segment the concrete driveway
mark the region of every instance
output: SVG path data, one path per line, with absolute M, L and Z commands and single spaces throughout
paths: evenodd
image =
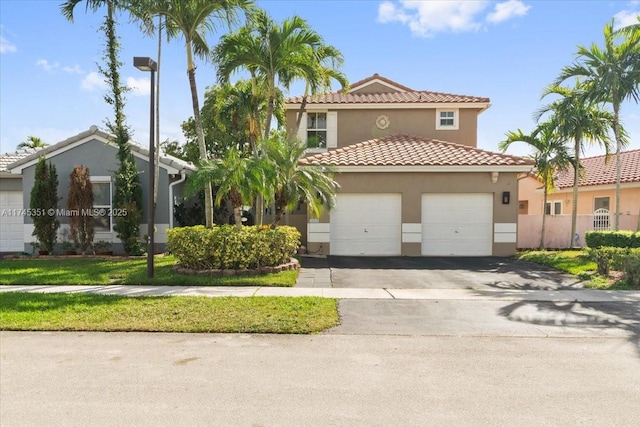
M 332 256 L 325 258 L 304 258 L 302 262 L 303 268 L 330 268 L 331 286 L 343 288 L 432 289 L 517 289 L 524 290 L 545 289 L 549 290 L 577 288 L 583 287 L 580 280 L 575 277 L 532 263 L 511 258 L 490 257 L 350 257 Z

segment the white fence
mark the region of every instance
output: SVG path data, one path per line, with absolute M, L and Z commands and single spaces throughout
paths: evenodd
M 551 215 L 546 217 L 545 230 L 545 247 L 551 249 L 562 249 L 571 247 L 571 215 Z M 518 226 L 517 247 L 523 249 L 534 248 L 538 248 L 540 244 L 540 240 L 542 224 L 542 215 L 518 215 Z M 583 247 L 586 245 L 584 239 L 585 232 L 593 230 L 597 228 L 602 229 L 604 225 L 602 215 L 596 216 L 592 215 L 578 215 L 576 225 L 577 243 L 573 246 Z M 627 230 L 638 231 L 639 225 L 639 215 L 620 215 L 620 230 Z M 612 215 L 609 224 L 613 230 L 615 221 Z

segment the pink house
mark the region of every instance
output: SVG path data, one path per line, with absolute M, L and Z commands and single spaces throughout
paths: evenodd
M 573 168 L 571 167 L 556 177 L 556 188 L 548 197 L 547 205 L 543 207 L 543 196 L 542 183 L 531 175 L 521 178 L 519 182 L 519 198 L 518 203 L 519 222 L 518 248 L 538 247 L 541 229 L 541 216 L 543 212 L 548 216 L 545 240 L 548 248 L 561 248 L 569 246 L 573 195 Z M 587 230 L 614 228 L 616 173 L 616 158 L 612 154 L 607 160 L 605 156 L 590 157 L 581 160 L 583 171 L 579 184 L 579 190 L 577 210 L 578 218 L 578 246 L 584 246 L 584 234 Z M 620 229 L 638 230 L 640 210 L 640 150 L 621 152 Z

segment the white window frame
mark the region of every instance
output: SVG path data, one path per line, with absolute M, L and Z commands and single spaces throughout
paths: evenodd
M 108 218 L 109 220 L 109 230 L 95 230 L 96 234 L 101 233 L 113 233 L 113 218 L 111 214 L 112 210 L 113 202 L 113 184 L 112 180 L 110 176 L 96 176 L 90 178 L 92 185 L 99 184 L 109 184 L 109 205 L 105 205 L 99 204 L 94 203 L 93 207 L 94 211 L 102 209 L 106 209 L 109 214 Z M 94 225 L 95 228 L 95 222 Z
M 326 147 L 311 148 L 307 148 L 307 153 L 317 153 L 326 152 L 328 149 L 337 148 L 337 111 L 319 110 L 311 110 L 313 111 L 302 112 L 301 124 L 297 132 L 297 138 L 306 143 L 308 138 L 308 131 L 307 126 L 308 114 L 326 114 L 326 139 L 325 141 Z M 325 130 L 323 129 L 311 129 L 314 130 Z
M 562 202 L 560 201 L 548 201 L 545 207 L 545 209 L 544 214 L 553 216 L 556 215 L 561 215 L 562 213 Z
M 459 130 L 459 109 L 450 108 L 448 109 L 436 109 L 436 122 L 435 126 L 436 130 Z M 453 120 L 453 124 L 449 125 L 445 124 L 442 124 L 442 120 L 449 120 L 451 119 Z M 448 116 L 443 116 L 444 113 Z M 453 116 L 449 116 L 450 113 Z
M 306 141 L 309 142 L 309 136 L 310 132 L 324 132 L 325 136 L 324 141 L 324 145 L 320 145 L 313 147 L 307 147 L 313 149 L 327 149 L 328 131 L 328 115 L 326 111 L 308 111 L 306 117 L 307 122 L 306 133 Z M 319 121 L 317 118 L 318 115 L 324 115 L 324 119 L 325 127 L 323 128 L 318 127 L 312 128 L 309 127 L 309 123 L 311 115 L 316 115 L 316 126 Z

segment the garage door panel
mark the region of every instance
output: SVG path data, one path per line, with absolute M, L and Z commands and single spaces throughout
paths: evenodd
M 429 256 L 481 256 L 492 255 L 493 201 L 493 195 L 489 193 L 466 193 L 464 194 L 424 194 L 422 198 L 422 224 L 423 228 L 422 247 L 422 254 Z
M 401 194 L 338 194 L 336 206 L 331 212 L 331 247 L 330 251 L 332 255 L 399 255 L 401 251 Z
M 18 191 L 2 191 L 0 194 L 0 204 L 1 210 L 4 210 L 4 215 L 0 215 L 0 252 L 22 252 L 24 249 L 23 237 L 24 221 L 22 216 L 18 214 L 23 206 L 23 201 L 22 192 Z

